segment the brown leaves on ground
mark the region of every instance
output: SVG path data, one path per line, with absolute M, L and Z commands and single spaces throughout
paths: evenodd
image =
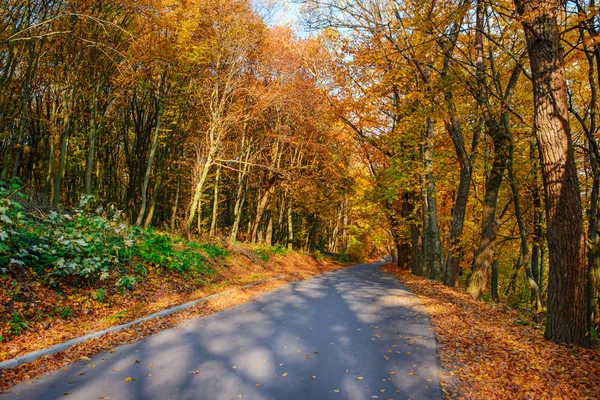
M 265 283 L 245 289 L 239 289 L 171 315 L 143 322 L 118 332 L 107 334 L 72 347 L 62 352 L 36 360 L 13 369 L 0 370 L 0 392 L 20 382 L 60 368 L 66 368 L 69 364 L 112 349 L 119 345 L 134 342 L 165 329 L 172 327 L 188 319 L 200 317 L 251 301 L 257 295 L 277 289 L 291 281 L 305 279 L 315 275 L 343 268 L 344 265 L 327 261 L 317 261 L 311 256 L 292 253 L 259 265 L 250 263 L 242 257 L 233 254 L 232 265 L 219 271 L 218 281 L 209 286 L 195 291 L 180 281 L 173 281 L 162 276 L 162 291 L 153 291 L 160 281 L 139 282 L 133 297 L 129 294 L 125 294 L 120 298 L 111 298 L 110 304 L 102 307 L 100 312 L 81 313 L 73 316 L 67 321 L 59 319 L 41 324 L 36 324 L 35 328 L 25 332 L 8 343 L 0 343 L 0 353 L 7 353 L 11 349 L 9 358 L 47 347 L 84 334 L 127 322 L 161 310 L 215 293 L 222 292 L 257 281 L 285 275 L 285 279 Z M 103 316 L 117 313 L 124 309 L 124 304 L 130 305 L 126 318 L 107 320 Z M 54 300 L 37 297 L 38 304 Z
M 600 351 L 563 345 L 543 339 L 543 330 L 523 324 L 524 317 L 518 312 L 500 304 L 486 303 L 474 300 L 466 294 L 433 281 L 413 275 L 392 265 L 386 265 L 382 270 L 398 277 L 421 301 L 430 317 L 439 345 L 439 352 L 442 365 L 445 370 L 442 382 L 444 392 L 451 398 L 480 399 L 506 399 L 510 398 L 527 399 L 585 399 L 600 398 Z

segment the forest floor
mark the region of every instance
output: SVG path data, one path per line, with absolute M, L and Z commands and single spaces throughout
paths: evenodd
M 207 315 L 249 301 L 258 294 L 271 291 L 292 281 L 306 278 L 345 267 L 345 265 L 331 260 L 317 259 L 313 256 L 295 253 L 277 255 L 266 261 L 241 246 L 235 246 L 224 265 L 216 268 L 216 274 L 207 281 L 192 282 L 181 275 L 171 274 L 160 269 L 150 270 L 147 276 L 137 283 L 134 291 L 111 292 L 104 294 L 105 298 L 98 300 L 96 291 L 91 288 L 66 288 L 59 293 L 38 283 L 32 279 L 24 279 L 0 282 L 0 304 L 5 304 L 18 288 L 21 298 L 24 293 L 45 318 L 34 321 L 25 322 L 20 333 L 0 343 L 0 360 L 5 360 L 54 345 L 79 336 L 129 322 L 164 309 L 249 284 L 284 275 L 283 279 L 264 283 L 244 289 L 238 289 L 225 295 L 168 316 L 146 321 L 118 332 L 108 334 L 72 347 L 67 350 L 12 369 L 0 370 L 0 391 L 27 379 L 64 367 L 72 362 L 90 357 L 103 351 L 109 351 L 117 345 L 133 342 L 159 331 L 173 326 L 186 319 Z
M 389 264 L 381 269 L 400 279 L 420 299 L 429 315 L 438 340 L 440 360 L 445 373 L 442 380 L 443 391 L 450 399 L 600 399 L 600 351 L 559 344 L 543 338 L 543 327 L 533 323 L 527 313 L 502 304 L 476 301 L 461 291 L 446 287 L 439 283 L 413 275 L 409 272 Z

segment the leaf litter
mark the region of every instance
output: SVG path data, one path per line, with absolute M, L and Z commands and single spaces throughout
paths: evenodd
M 561 344 L 544 339 L 543 330 L 517 322 L 528 319 L 522 312 L 501 304 L 477 301 L 458 289 L 446 287 L 440 283 L 416 276 L 393 265 L 386 265 L 381 270 L 397 277 L 418 297 L 422 304 L 422 311 L 426 311 L 429 315 L 438 344 L 440 360 L 443 368 L 441 375 L 442 389 L 448 399 L 600 399 L 600 351 Z

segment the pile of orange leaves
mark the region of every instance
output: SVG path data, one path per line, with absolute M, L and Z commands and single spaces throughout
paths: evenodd
M 502 304 L 488 303 L 474 300 L 465 293 L 430 280 L 415 276 L 392 265 L 386 265 L 383 270 L 396 276 L 419 297 L 430 317 L 439 345 L 439 352 L 444 375 L 442 381 L 443 390 L 448 398 L 481 399 L 585 399 L 600 398 L 600 351 L 564 345 L 543 339 L 543 329 L 528 322 L 523 314 Z

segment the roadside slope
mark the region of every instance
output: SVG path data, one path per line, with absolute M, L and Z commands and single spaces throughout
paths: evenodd
M 249 248 L 232 249 L 225 267 L 219 268 L 212 280 L 199 286 L 181 279 L 169 279 L 162 274 L 157 277 L 148 279 L 149 286 L 140 283 L 135 291 L 119 294 L 115 293 L 110 302 L 88 313 L 79 312 L 66 319 L 58 319 L 25 331 L 10 342 L 0 344 L 0 352 L 11 355 L 8 359 L 57 344 L 82 335 L 131 321 L 168 308 L 217 293 L 235 289 L 225 295 L 168 316 L 155 319 L 73 346 L 67 350 L 12 369 L 0 370 L 0 390 L 4 390 L 21 381 L 65 366 L 74 361 L 88 358 L 102 351 L 110 350 L 116 345 L 135 341 L 172 326 L 185 319 L 202 316 L 239 304 L 250 301 L 256 295 L 273 290 L 290 282 L 341 268 L 346 265 L 323 259 L 318 260 L 309 255 L 295 253 L 273 256 L 267 261 L 256 256 Z M 286 276 L 279 281 L 272 281 L 244 289 L 236 289 L 242 286 L 259 281 L 271 279 L 282 275 Z M 106 318 L 115 315 L 121 315 L 121 318 Z
M 393 265 L 387 265 L 382 270 L 397 277 L 414 293 L 419 297 L 431 319 L 439 345 L 440 359 L 445 372 L 442 383 L 446 395 L 450 398 L 479 399 L 553 399 L 557 398 L 580 399 L 600 399 L 600 351 L 564 345 L 543 339 L 542 328 L 531 324 L 520 313 L 501 304 L 476 301 L 464 293 L 427 279 L 415 276 Z

